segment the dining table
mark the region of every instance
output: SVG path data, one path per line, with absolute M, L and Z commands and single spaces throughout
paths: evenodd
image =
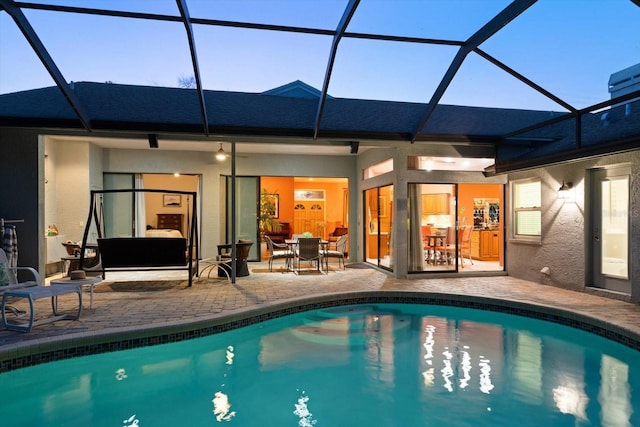
M 438 252 L 436 248 L 440 247 L 444 247 L 446 244 L 447 233 L 437 233 L 435 234 L 429 234 L 423 236 L 423 245 L 425 252 L 425 261 L 430 264 L 435 264 L 441 261 L 442 257 L 438 257 Z
M 295 260 L 297 252 L 298 239 L 285 239 L 285 244 L 287 244 L 289 249 L 293 255 L 292 261 L 289 265 L 288 271 L 294 271 Z M 320 254 L 321 252 L 323 262 L 321 262 L 321 266 L 324 262 L 325 266 L 325 270 L 328 271 L 328 259 L 324 255 L 328 249 L 329 244 L 329 240 L 321 239 L 320 242 Z

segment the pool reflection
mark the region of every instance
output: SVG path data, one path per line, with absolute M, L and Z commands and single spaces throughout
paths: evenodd
M 22 414 L 15 426 L 62 425 L 72 419 L 94 426 L 133 425 L 181 425 L 197 419 L 192 425 L 209 425 L 227 421 L 236 426 L 271 425 L 355 425 L 416 426 L 472 425 L 480 416 L 486 425 L 511 425 L 513 412 L 521 413 L 520 427 L 543 425 L 584 425 L 625 426 L 640 425 L 640 414 L 634 412 L 635 390 L 640 389 L 640 356 L 635 351 L 577 330 L 496 313 L 437 306 L 380 304 L 318 310 L 200 339 L 76 359 L 0 374 L 0 390 L 12 399 L 0 400 L 0 413 Z M 24 390 L 38 391 L 26 396 Z

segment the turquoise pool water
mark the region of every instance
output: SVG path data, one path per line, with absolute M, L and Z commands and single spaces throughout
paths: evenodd
M 386 426 L 640 426 L 640 417 L 634 408 L 640 408 L 640 353 L 615 342 L 565 326 L 506 314 L 454 307 L 402 304 L 376 304 L 338 307 L 301 313 L 216 335 L 183 342 L 64 360 L 0 374 L 0 421 L 6 426 L 107 426 L 111 427 L 204 426 Z

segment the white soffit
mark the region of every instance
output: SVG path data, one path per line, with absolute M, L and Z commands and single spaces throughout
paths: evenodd
M 430 171 L 434 170 L 445 171 L 477 171 L 481 172 L 495 163 L 495 159 L 485 158 L 466 158 L 419 156 L 419 169 Z
M 158 140 L 158 148 L 150 148 L 148 140 L 139 138 L 112 138 L 85 136 L 68 136 L 50 135 L 51 139 L 57 141 L 82 141 L 91 143 L 103 148 L 112 149 L 159 150 L 206 152 L 214 153 L 219 149 L 221 144 L 225 152 L 230 153 L 231 149 L 231 143 L 217 140 L 182 140 L 164 139 L 159 135 Z M 303 144 L 268 142 L 236 142 L 236 152 L 242 154 L 273 154 L 306 155 L 329 155 L 342 156 L 350 154 L 350 146 L 343 145 Z

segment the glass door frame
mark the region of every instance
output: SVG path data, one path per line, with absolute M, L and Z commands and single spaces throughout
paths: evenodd
M 365 262 L 373 263 L 370 260 L 376 259 L 375 265 L 380 268 L 391 271 L 394 269 L 393 262 L 393 205 L 393 183 L 382 186 L 369 189 L 363 191 L 364 225 L 363 229 L 364 255 Z
M 475 274 L 482 272 L 504 272 L 505 247 L 504 242 L 504 217 L 505 185 L 501 183 L 480 183 L 463 179 L 454 182 L 413 181 L 407 183 L 407 238 L 406 253 L 408 274 L 458 273 Z M 444 233 L 450 236 L 448 245 L 443 245 Z M 447 252 L 444 260 L 442 256 L 443 251 Z M 447 227 L 452 234 L 446 232 Z M 464 236 L 465 228 L 468 234 Z
M 239 239 L 253 240 L 254 244 L 251 248 L 247 261 L 260 261 L 261 253 L 261 241 L 259 225 L 260 193 L 260 176 L 225 176 L 225 243 L 231 243 L 234 227 L 235 226 L 236 241 Z M 231 199 L 233 194 L 231 186 L 235 183 L 236 187 L 235 204 L 236 202 L 235 217 L 234 219 Z
M 600 169 L 590 170 L 590 218 L 588 232 L 589 249 L 588 276 L 592 286 L 602 289 L 630 294 L 632 288 L 630 254 L 631 247 L 630 236 L 630 196 L 631 174 L 630 166 L 626 165 Z M 619 212 L 611 207 L 613 197 L 610 193 L 607 201 L 603 200 L 605 195 L 606 187 L 605 183 L 609 183 L 609 189 L 611 189 L 611 182 L 626 180 L 626 190 L 625 195 L 626 211 Z M 611 258 L 612 250 L 619 254 L 621 250 L 626 259 L 616 265 L 624 266 L 625 271 L 613 272 L 611 263 L 604 263 Z M 616 238 L 620 233 L 611 231 L 607 232 L 612 221 L 624 226 L 623 242 L 619 242 L 620 238 Z M 620 243 L 627 246 L 619 249 Z M 624 218 L 621 224 L 620 218 Z
M 103 195 L 103 204 L 101 208 L 104 216 L 102 227 L 104 227 L 105 236 L 114 237 L 123 235 L 126 236 L 135 236 L 135 223 L 136 201 L 134 192 L 130 194 L 124 193 L 107 193 Z M 103 172 L 103 188 L 106 190 L 135 188 L 135 173 L 119 173 Z M 118 206 L 119 210 L 113 210 Z
M 458 183 L 451 183 L 409 182 L 408 187 L 408 208 L 414 213 L 408 212 L 408 233 L 416 233 L 414 244 L 407 242 L 407 257 L 422 255 L 422 270 L 409 269 L 408 273 L 412 274 L 425 273 L 454 273 L 459 272 L 459 247 L 458 230 L 459 226 L 458 215 Z M 434 223 L 429 226 L 428 235 L 424 235 L 428 228 L 422 225 L 423 218 L 428 216 L 440 221 L 440 225 Z M 441 189 L 444 191 L 433 193 L 423 193 L 423 186 L 428 186 L 435 191 Z M 442 228 L 442 216 L 448 216 L 448 226 Z M 433 205 L 438 207 L 432 212 L 425 207 Z M 414 221 L 419 221 L 419 230 L 414 230 Z M 420 192 L 414 197 L 410 196 L 411 191 Z M 444 203 L 447 214 L 442 211 Z M 435 248 L 445 248 L 444 251 L 439 251 Z M 416 206 L 411 207 L 412 199 Z M 415 190 L 411 186 L 418 186 Z M 419 195 L 419 200 L 414 200 Z M 449 197 L 443 197 L 446 193 Z M 421 247 L 415 247 L 417 243 Z M 453 256 L 449 256 L 452 251 Z M 418 259 L 414 263 L 419 263 Z M 412 249 L 415 253 L 411 253 Z

